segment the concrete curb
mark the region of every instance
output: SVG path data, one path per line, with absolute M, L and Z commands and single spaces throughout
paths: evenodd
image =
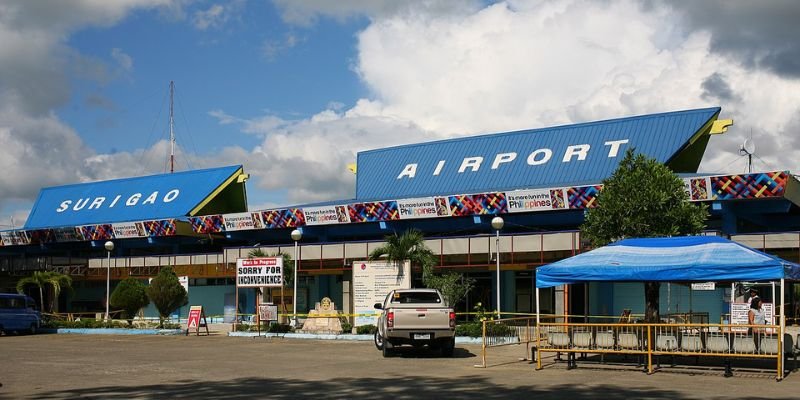
M 320 340 L 336 340 L 359 341 L 372 341 L 374 337 L 370 333 L 369 335 L 347 334 L 321 334 L 299 333 L 266 333 L 262 332 L 260 335 L 256 332 L 229 332 L 228 337 L 250 337 L 254 338 L 258 337 L 267 338 L 303 339 Z M 483 339 L 477 338 L 456 336 L 456 344 L 481 344 Z
M 73 334 L 92 334 L 115 335 L 177 335 L 184 334 L 184 331 L 180 329 L 132 329 L 110 328 L 60 328 L 58 329 L 52 329 L 42 330 L 42 333 Z

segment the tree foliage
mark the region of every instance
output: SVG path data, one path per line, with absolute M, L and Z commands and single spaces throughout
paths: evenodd
M 181 286 L 177 276 L 171 267 L 164 267 L 152 281 L 146 289 L 147 295 L 152 303 L 154 304 L 159 313 L 161 326 L 163 322 L 169 315 L 180 307 L 188 304 L 188 295 L 185 289 Z
M 420 267 L 422 271 L 422 281 L 426 287 L 439 290 L 452 307 L 465 296 L 471 290 L 474 281 L 460 274 L 450 271 L 443 273 L 436 273 L 434 267 L 437 263 L 437 256 L 424 244 L 424 235 L 420 230 L 410 229 L 399 235 L 394 233 L 385 237 L 386 243 L 372 251 L 369 255 L 370 260 L 384 259 L 388 262 L 396 265 L 400 271 L 403 263 L 408 260 L 412 267 Z
M 129 277 L 118 284 L 110 298 L 110 305 L 116 309 L 122 309 L 125 317 L 130 324 L 138 311 L 142 308 L 147 306 L 150 302 L 147 296 L 145 286 L 140 280 Z
M 585 222 L 581 228 L 583 237 L 589 240 L 593 247 L 600 247 L 617 240 L 630 237 L 661 237 L 691 235 L 700 233 L 705 227 L 705 223 L 708 213 L 705 205 L 690 203 L 682 180 L 666 166 L 642 154 L 635 154 L 634 149 L 629 149 L 612 176 L 603 181 L 603 187 L 597 198 L 597 207 L 587 210 Z M 658 322 L 659 296 L 660 283 L 656 282 L 645 282 L 646 309 L 645 320 Z
M 71 290 L 72 281 L 72 277 L 53 271 L 34 271 L 32 276 L 20 279 L 17 283 L 16 289 L 20 294 L 24 293 L 26 287 L 33 286 L 38 288 L 41 310 L 53 312 L 55 302 L 63 289 Z M 45 290 L 53 292 L 48 307 L 45 306 L 44 295 Z

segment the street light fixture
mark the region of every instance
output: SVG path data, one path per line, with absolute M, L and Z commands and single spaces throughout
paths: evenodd
M 294 261 L 293 290 L 293 312 L 292 325 L 297 328 L 297 292 L 298 270 L 298 243 L 302 236 L 302 231 L 296 229 L 291 232 L 291 237 L 294 242 L 294 255 L 293 259 Z
M 500 231 L 504 225 L 504 221 L 502 217 L 496 216 L 491 220 L 491 224 L 492 228 L 496 230 L 496 251 L 495 255 L 496 261 L 496 274 L 497 310 L 498 318 L 502 317 L 501 316 L 501 312 L 500 277 Z
M 114 249 L 115 245 L 112 241 L 108 241 L 103 245 L 107 251 L 107 276 L 106 299 L 106 303 L 105 320 L 108 321 L 109 319 L 109 309 L 110 287 L 110 257 L 111 253 Z

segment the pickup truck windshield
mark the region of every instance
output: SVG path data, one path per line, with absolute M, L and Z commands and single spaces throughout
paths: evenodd
M 391 303 L 398 304 L 412 303 L 433 304 L 439 304 L 442 302 L 440 297 L 437 293 L 433 292 L 409 292 L 405 293 L 401 292 L 396 292 L 391 300 Z

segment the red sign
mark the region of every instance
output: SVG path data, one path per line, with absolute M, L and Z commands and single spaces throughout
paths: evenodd
M 189 311 L 187 325 L 187 329 L 198 329 L 200 325 L 200 320 L 202 312 L 202 306 L 191 306 Z

